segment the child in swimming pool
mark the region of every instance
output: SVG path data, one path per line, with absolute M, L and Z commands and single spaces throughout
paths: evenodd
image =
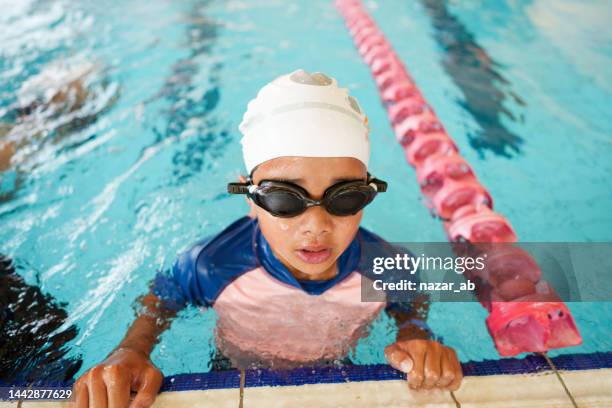
M 304 365 L 344 358 L 368 325 L 384 308 L 386 302 L 363 302 L 361 298 L 361 249 L 364 242 L 383 242 L 381 238 L 359 226 L 363 208 L 386 189 L 386 184 L 368 174 L 369 145 L 367 120 L 356 101 L 332 79 L 320 73 L 311 74 L 298 70 L 267 84 L 249 104 L 241 125 L 244 159 L 249 177 L 227 187 L 230 193 L 247 195 L 251 209 L 250 215 L 239 219 L 215 236 L 199 242 L 178 257 L 171 274 L 157 274 L 150 293 L 142 300 L 144 313 L 138 317 L 119 346 L 100 364 L 87 371 L 75 384 L 76 406 L 125 406 L 131 391 L 136 391 L 135 406 L 151 406 L 161 384 L 162 376 L 149 357 L 159 334 L 168 327 L 170 318 L 189 303 L 213 307 L 217 313 L 217 349 L 235 364 L 244 367 L 262 363 L 277 367 Z M 407 373 L 409 387 L 416 389 L 457 389 L 462 379 L 461 367 L 454 351 L 430 338 L 418 304 L 393 313 L 399 327 L 397 341 L 385 348 L 385 356 L 393 367 Z

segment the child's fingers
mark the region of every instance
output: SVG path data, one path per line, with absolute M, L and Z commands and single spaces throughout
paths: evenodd
M 128 406 L 130 398 L 131 374 L 120 366 L 118 365 L 112 365 L 105 367 L 103 376 L 106 384 L 108 404 L 108 408 L 124 408 Z
M 448 348 L 443 349 L 443 354 L 441 358 L 441 373 L 440 378 L 437 384 L 438 387 L 445 388 L 451 384 L 455 378 L 455 370 L 456 368 Z
M 89 405 L 94 408 L 105 408 L 108 406 L 106 385 L 104 381 L 102 372 L 103 368 L 102 366 L 96 366 L 91 369 L 88 377 L 87 386 L 89 393 L 88 400 L 89 398 Z
M 408 384 L 411 388 L 416 389 L 420 388 L 422 386 L 425 375 L 425 360 L 428 349 L 426 340 L 417 340 L 408 342 L 407 349 L 413 362 L 413 367 L 408 376 Z
M 425 357 L 423 388 L 430 389 L 436 387 L 441 377 L 442 359 L 446 357 L 443 353 L 443 346 L 437 342 L 429 342 L 428 344 L 426 358 Z
M 387 360 L 392 367 L 407 374 L 412 370 L 413 364 L 412 360 L 409 354 L 401 349 L 397 344 L 398 343 L 393 343 L 385 348 L 384 354 Z
M 88 408 L 89 402 L 88 395 L 88 391 L 86 382 L 82 376 L 79 380 L 77 380 L 74 386 L 75 401 L 72 405 L 73 408 Z
M 162 374 L 155 368 L 151 367 L 145 371 L 136 396 L 129 408 L 148 408 L 153 404 L 163 380 Z
M 461 383 L 463 378 L 462 368 L 459 360 L 454 350 L 449 348 L 447 351 L 450 360 L 454 368 L 454 378 L 448 387 L 449 390 L 454 391 L 459 389 Z

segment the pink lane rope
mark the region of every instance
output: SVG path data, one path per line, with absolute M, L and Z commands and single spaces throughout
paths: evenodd
M 493 210 L 493 199 L 477 178 L 472 168 L 463 157 L 432 108 L 427 102 L 391 45 L 359 0 L 337 0 L 335 4 L 344 19 L 360 55 L 371 70 L 397 140 L 404 150 L 407 161 L 416 169 L 418 183 L 431 211 L 443 220 L 443 225 L 450 242 L 467 242 L 478 248 L 478 254 L 487 256 L 486 268 L 482 271 L 472 271 L 465 276 L 478 281 L 477 296 L 489 312 L 487 326 L 501 356 L 510 356 L 525 352 L 544 352 L 550 349 L 582 344 L 582 338 L 568 309 L 551 287 L 541 279 L 541 270 L 531 256 L 523 249 L 511 245 L 519 240 L 507 219 Z

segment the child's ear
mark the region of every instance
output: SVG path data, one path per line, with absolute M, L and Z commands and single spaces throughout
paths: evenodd
M 255 205 L 249 198 L 245 196 L 246 201 L 249 206 L 249 211 L 247 215 L 251 218 L 256 218 Z M 239 182 L 244 183 L 247 181 L 246 177 L 240 174 L 239 178 Z

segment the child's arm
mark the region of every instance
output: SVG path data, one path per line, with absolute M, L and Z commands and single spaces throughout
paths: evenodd
M 162 307 L 160 299 L 151 292 L 143 297 L 141 301 L 142 311 L 134 322 L 117 348 L 126 348 L 138 351 L 149 356 L 158 340 L 158 336 L 170 326 L 170 319 L 176 316 L 176 312 L 170 309 Z
M 171 318 L 177 313 L 162 306 L 159 298 L 151 292 L 141 299 L 142 311 L 133 323 L 124 338 L 117 347 L 104 361 L 90 369 L 77 380 L 74 387 L 75 399 L 77 408 L 95 407 L 123 407 L 129 405 L 131 392 L 137 392 L 132 405 L 138 407 L 150 407 L 153 403 L 161 386 L 163 378 L 162 374 L 153 364 L 150 359 L 150 355 L 161 333 L 169 327 Z
M 151 362 L 150 355 L 161 333 L 169 327 L 171 319 L 181 310 L 188 306 L 211 306 L 218 295 L 224 287 L 229 275 L 231 280 L 232 274 L 217 273 L 223 265 L 211 262 L 218 257 L 229 255 L 221 252 L 221 248 L 227 250 L 227 242 L 235 241 L 237 237 L 252 233 L 253 223 L 246 217 L 242 217 L 215 236 L 204 239 L 179 254 L 170 270 L 159 271 L 152 281 L 150 293 L 141 299 L 141 308 L 136 319 L 119 345 L 103 362 L 86 372 L 75 384 L 76 407 L 126 407 L 129 402 L 131 390 L 138 393 L 130 406 L 140 407 L 151 407 L 160 388 L 163 378 L 160 371 Z
M 389 308 L 388 311 L 389 315 L 393 317 L 398 327 L 398 332 L 396 337 L 396 341 L 417 339 L 431 339 L 431 332 L 425 322 L 427 318 L 429 307 L 428 298 L 424 295 L 419 297 L 410 303 L 410 307 L 406 308 Z
M 463 377 L 461 366 L 455 351 L 451 348 L 447 347 L 436 341 L 431 339 L 431 332 L 425 323 L 429 305 L 425 297 L 415 300 L 408 309 L 402 308 L 392 309 L 388 312 L 396 321 L 399 329 L 395 342 L 385 348 L 385 356 L 391 366 L 407 374 L 408 385 L 413 389 L 431 389 L 436 388 L 450 390 L 455 390 L 459 387 Z

